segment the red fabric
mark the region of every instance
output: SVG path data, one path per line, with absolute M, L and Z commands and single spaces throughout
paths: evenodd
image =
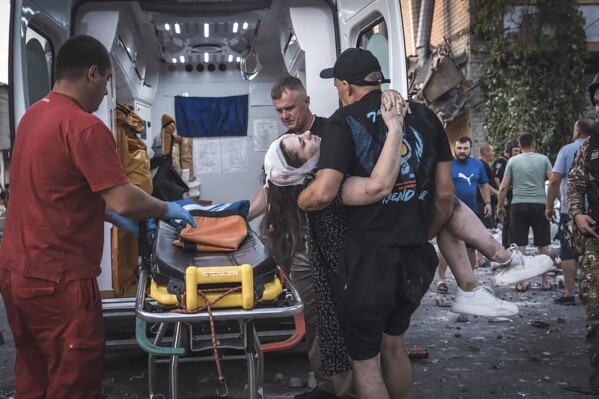
M 28 278 L 0 269 L 0 293 L 3 299 L 9 324 L 13 334 L 16 350 L 16 399 L 96 399 L 100 397 L 104 360 L 105 344 L 100 293 L 95 278 L 55 282 L 39 279 Z
M 106 204 L 98 191 L 129 182 L 116 152 L 116 144 L 109 129 L 96 117 L 86 112 L 72 98 L 52 92 L 29 109 L 22 118 L 18 127 L 10 170 L 11 195 L 0 253 L 0 268 L 12 271 L 26 277 L 38 278 L 58 282 L 63 274 L 69 279 L 98 277 L 103 246 L 103 222 Z

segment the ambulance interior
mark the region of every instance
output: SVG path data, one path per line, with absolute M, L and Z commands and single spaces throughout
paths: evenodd
M 369 49 L 379 58 L 384 74 L 396 82 L 390 86 L 405 93 L 405 54 L 398 1 L 324 0 L 169 1 L 151 0 L 147 1 L 78 1 L 63 18 L 68 31 L 56 40 L 42 16 L 53 13 L 47 9 L 30 17 L 25 34 L 28 67 L 22 79 L 30 85 L 23 91 L 24 109 L 19 109 L 17 92 L 16 115 L 45 94 L 53 79 L 51 70 L 35 69 L 33 60 L 49 63 L 55 55 L 53 42 L 61 42 L 71 34 L 88 34 L 100 40 L 110 52 L 113 69 L 107 97 L 96 114 L 117 134 L 117 104 L 125 104 L 144 121 L 138 136 L 145 144 L 150 158 L 154 155 L 155 138 L 162 136 L 163 114 L 175 117 L 175 98 L 248 96 L 246 133 L 237 137 L 196 137 L 191 139 L 193 170 L 183 174 L 189 186 L 196 188 L 200 200 L 221 203 L 253 198 L 260 186 L 264 154 L 271 141 L 286 130 L 272 105 L 270 91 L 274 82 L 283 76 L 292 75 L 302 80 L 311 99 L 310 108 L 315 115 L 328 117 L 339 105 L 333 82 L 318 77 L 322 69 L 332 66 L 337 55 L 343 48 L 357 46 Z M 132 311 L 138 259 L 137 240 L 114 232 L 106 223 L 102 273 L 98 280 L 103 296 L 104 313 L 122 315 L 125 309 Z M 256 220 L 250 226 L 258 229 Z M 39 7 L 31 1 L 32 9 Z
M 332 82 L 319 79 L 317 74 L 306 74 L 306 50 L 311 50 L 318 60 L 315 69 L 331 65 L 335 57 L 335 43 L 307 39 L 305 48 L 299 46 L 298 35 L 334 37 L 332 12 L 323 1 L 320 7 L 301 7 L 294 12 L 285 1 L 250 1 L 246 7 L 232 3 L 208 2 L 199 7 L 191 3 L 161 2 L 92 2 L 83 4 L 77 11 L 74 21 L 74 32 L 88 34 L 101 40 L 110 50 L 113 63 L 113 80 L 107 99 L 97 114 L 116 132 L 114 113 L 118 102 L 132 107 L 134 112 L 145 121 L 145 131 L 140 135 L 152 158 L 154 139 L 161 134 L 164 113 L 176 118 L 175 97 L 209 97 L 248 96 L 247 135 L 236 137 L 224 137 L 215 132 L 215 137 L 185 139 L 191 141 L 192 159 L 191 171 L 181 171 L 186 182 L 202 200 L 219 203 L 252 198 L 259 188 L 264 152 L 271 140 L 285 131 L 276 114 L 270 98 L 270 88 L 277 79 L 288 74 L 298 76 L 315 92 L 322 93 L 312 105 L 314 112 L 322 115 L 331 113 L 337 103 Z M 116 239 L 106 240 L 112 247 L 112 259 L 105 257 L 100 282 L 102 290 L 120 295 L 131 286 L 135 273 L 128 265 L 135 264 L 135 242 L 125 236 Z M 317 18 L 322 20 L 318 24 L 320 32 L 315 31 L 313 23 Z M 297 23 L 292 23 L 292 13 L 297 13 Z M 262 134 L 253 130 L 262 128 Z M 269 124 L 265 129 L 260 122 Z

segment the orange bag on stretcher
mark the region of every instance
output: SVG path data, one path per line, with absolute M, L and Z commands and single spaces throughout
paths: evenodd
M 203 252 L 228 252 L 237 250 L 248 234 L 248 227 L 246 219 L 242 216 L 238 214 L 225 211 L 221 212 L 214 212 L 192 211 L 192 214 L 198 226 L 194 228 L 188 225 L 180 232 L 179 239 L 172 243 L 176 246 L 188 250 L 193 250 Z

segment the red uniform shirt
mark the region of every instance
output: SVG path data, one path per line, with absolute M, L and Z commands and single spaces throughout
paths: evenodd
M 83 110 L 78 103 L 69 97 L 53 92 L 35 104 L 25 113 L 18 127 L 10 169 L 10 199 L 0 252 L 0 267 L 25 277 L 39 278 L 58 282 L 63 274 L 68 280 L 99 276 L 103 244 L 103 222 L 106 203 L 98 192 L 129 182 L 118 157 L 114 139 L 110 131 L 101 120 Z

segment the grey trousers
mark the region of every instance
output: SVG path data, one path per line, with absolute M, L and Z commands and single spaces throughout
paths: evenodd
M 336 394 L 339 398 L 356 398 L 355 391 L 353 387 L 353 372 L 348 372 L 331 376 L 324 375 L 321 370 L 320 351 L 318 333 L 318 316 L 311 267 L 308 259 L 306 253 L 296 253 L 292 263 L 290 277 L 298 289 L 304 305 L 303 313 L 305 324 L 305 333 L 308 350 L 308 355 L 310 364 L 315 376 L 319 389 L 325 392 Z

